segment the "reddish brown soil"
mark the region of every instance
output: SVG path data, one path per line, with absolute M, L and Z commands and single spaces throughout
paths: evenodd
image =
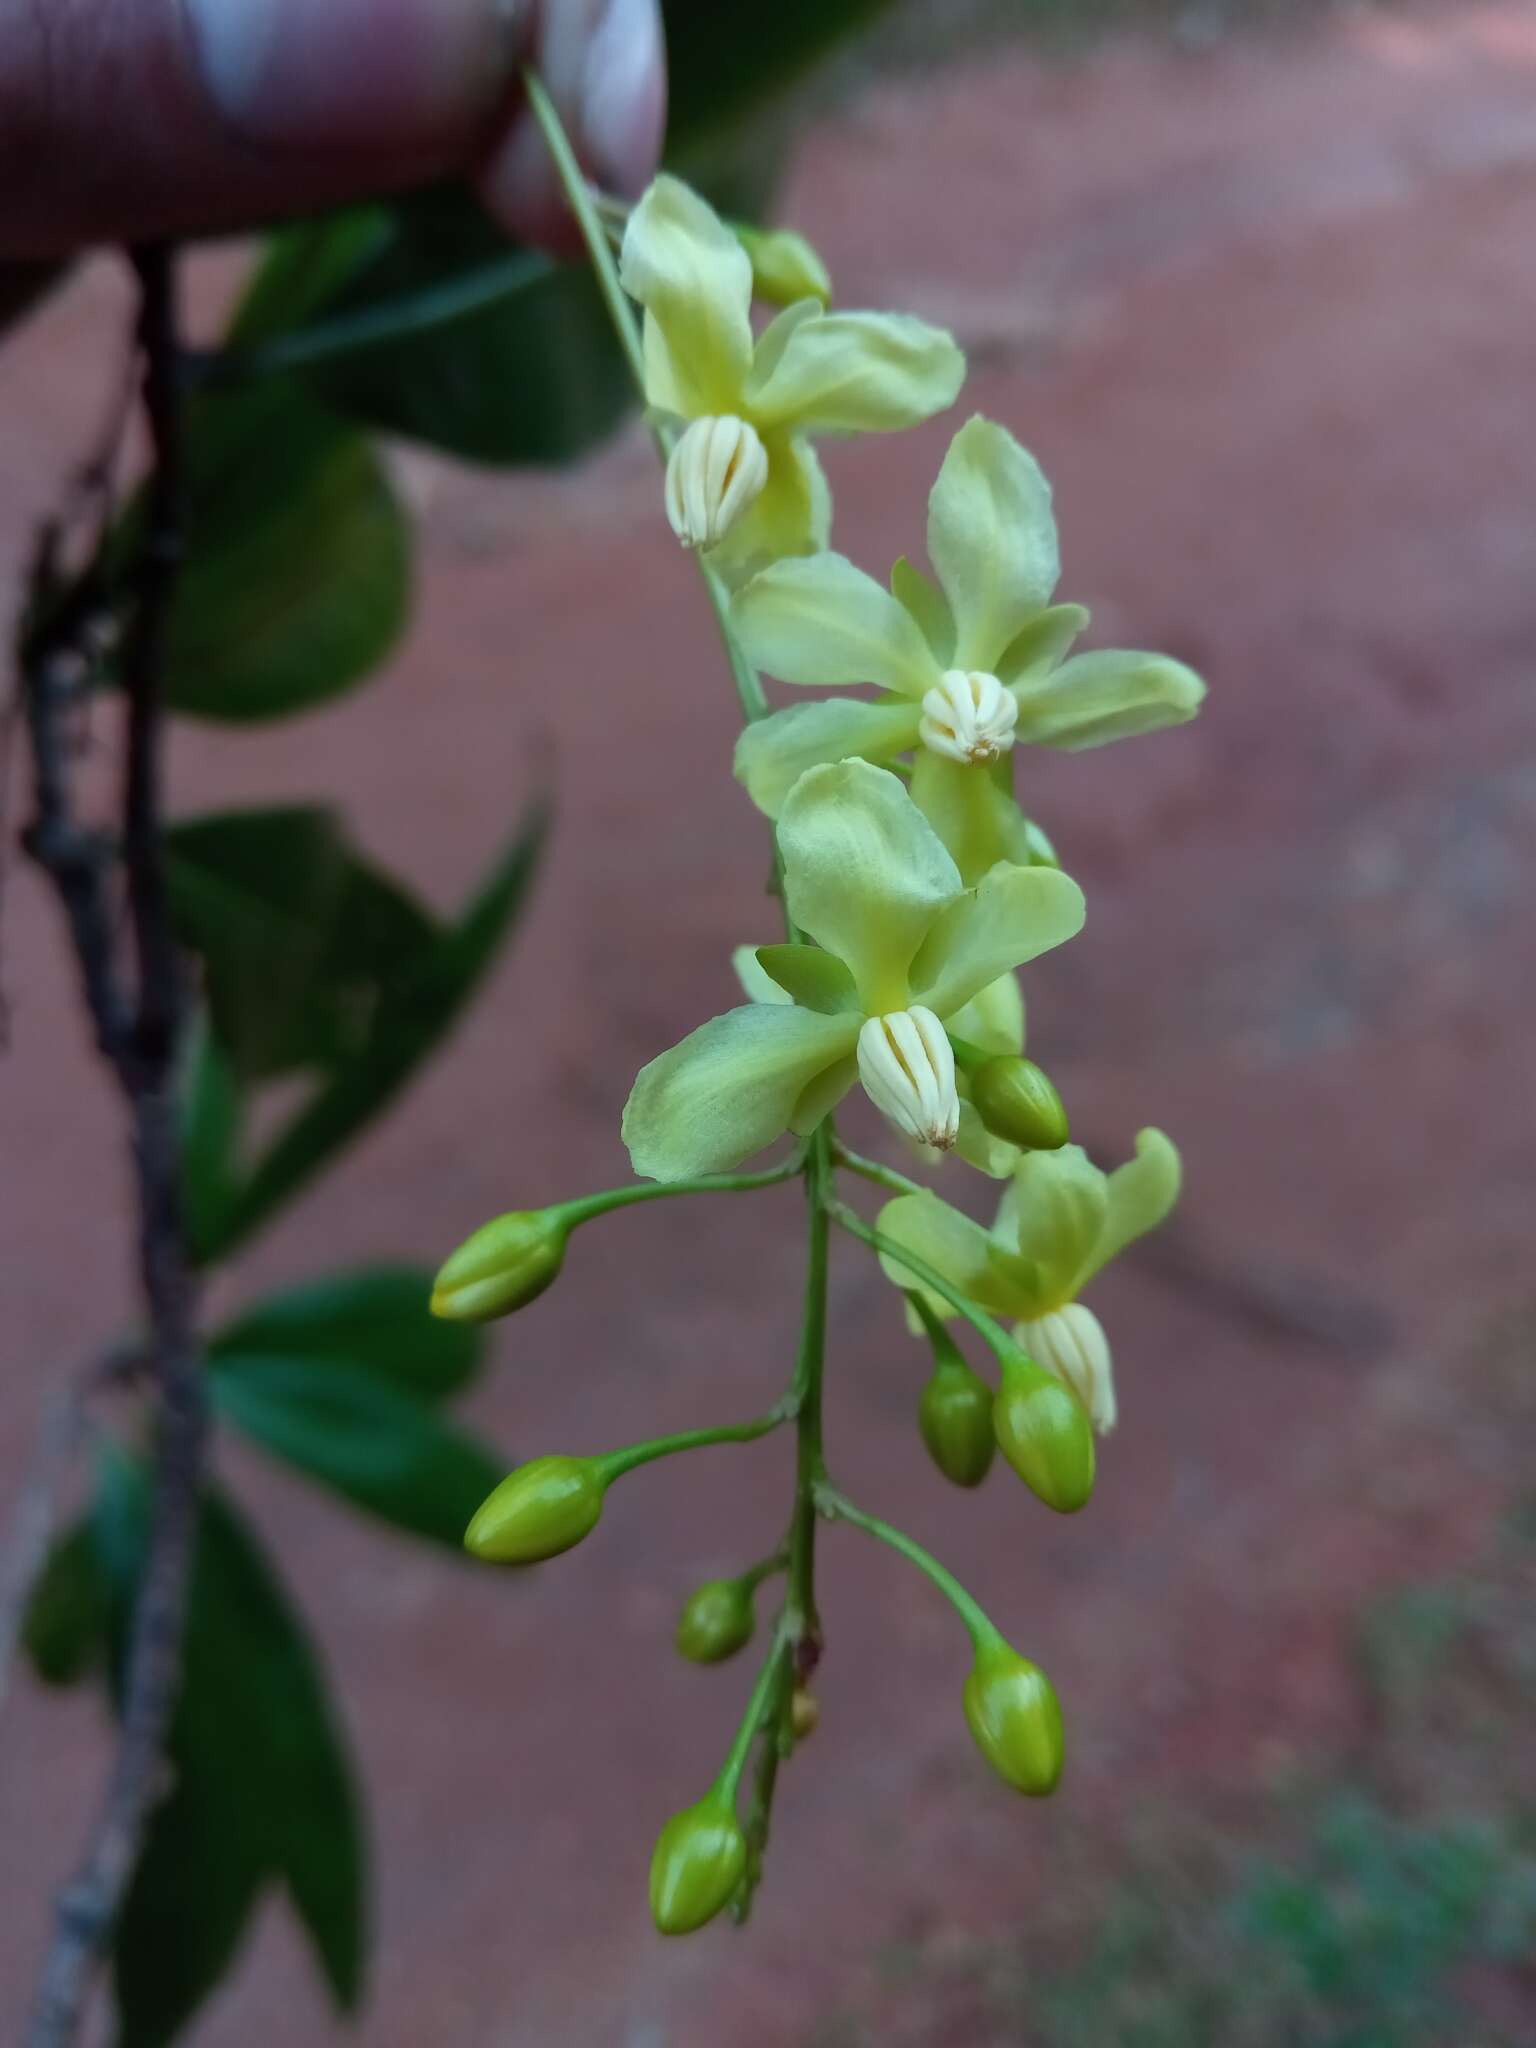
M 881 1944 L 952 1929 L 1002 1934 L 1018 1923 L 1063 1831 L 1108 1824 L 1145 1790 L 1220 1787 L 1351 1729 L 1347 1620 L 1365 1594 L 1462 1554 L 1486 1527 L 1518 1454 L 1454 1400 L 1456 1362 L 1495 1309 L 1527 1296 L 1536 1180 L 1529 1029 L 1536 923 L 1518 907 L 1536 854 L 1536 7 L 1455 5 L 1407 22 L 1362 16 L 1292 45 L 1233 44 L 1196 59 L 1125 46 L 1063 71 L 1006 57 L 872 96 L 805 143 L 785 209 L 824 246 L 845 301 L 905 304 L 956 321 L 975 362 L 968 402 L 1007 421 L 1039 452 L 1058 487 L 1070 596 L 1094 604 L 1098 639 L 1172 649 L 1209 674 L 1211 703 L 1193 730 L 1034 769 L 1029 793 L 1090 892 L 1088 933 L 1030 977 L 1035 1039 L 1092 1143 L 1118 1156 L 1141 1121 L 1165 1123 L 1187 1150 L 1189 1192 L 1172 1250 L 1135 1257 L 1103 1286 L 1125 1416 L 1088 1515 L 1057 1523 L 1001 1475 L 974 1501 L 944 1492 L 914 1445 L 917 1364 L 884 1281 L 851 1249 L 836 1260 L 829 1442 L 848 1488 L 929 1538 L 1055 1676 L 1072 1720 L 1071 1776 L 1049 1811 L 1008 1804 L 983 1777 L 958 1715 L 962 1646 L 949 1616 L 890 1559 L 840 1531 L 826 1541 L 823 1728 L 784 1782 L 771 1869 L 751 1933 L 662 1946 L 648 1927 L 643 1874 L 659 1818 L 703 1788 L 738 1711 L 745 1673 L 682 1668 L 667 1645 L 681 1592 L 773 1540 L 787 1484 L 778 1447 L 723 1452 L 631 1481 L 591 1546 L 528 1582 L 481 1576 L 379 1535 L 233 1451 L 224 1454 L 324 1631 L 372 1791 L 380 1857 L 377 1985 L 361 2038 L 377 2046 L 782 2044 L 857 1991 Z M 519 798 L 537 742 L 556 743 L 562 822 L 527 934 L 450 1054 L 317 1197 L 264 1240 L 237 1277 L 250 1290 L 350 1257 L 438 1253 L 492 1210 L 620 1178 L 619 1109 L 637 1064 L 730 997 L 729 946 L 767 929 L 761 835 L 726 771 L 734 711 L 698 592 L 663 530 L 646 451 L 630 441 L 576 477 L 506 481 L 406 459 L 424 526 L 420 618 L 400 661 L 367 698 L 271 734 L 178 736 L 174 786 L 183 805 L 342 793 L 364 836 L 444 901 L 463 889 Z M 616 1218 L 580 1239 L 564 1285 L 502 1333 L 476 1416 L 511 1449 L 585 1448 L 751 1409 L 781 1381 L 794 1328 L 799 1239 L 788 1194 Z M 5 905 L 12 1048 L 0 1071 L 6 1358 L 3 1477 L 19 1472 L 47 1373 L 92 1347 L 130 1300 L 121 1221 L 93 1198 L 120 1168 L 116 1111 L 87 1056 L 52 909 L 19 873 Z M 46 1887 L 68 1868 L 102 1768 L 92 1708 L 16 1699 L 0 1756 L 0 1986 L 17 2013 L 40 1949 Z M 0 360 L 6 563 L 90 430 L 124 297 L 113 277 L 92 273 Z M 875 567 L 920 541 L 922 501 L 949 424 L 831 452 L 843 547 Z M 272 1910 L 204 2039 L 338 2040 L 289 1925 Z

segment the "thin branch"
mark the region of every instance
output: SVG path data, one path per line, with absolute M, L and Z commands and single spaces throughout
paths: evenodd
M 30 1471 L 15 1505 L 0 1560 L 0 1708 L 8 1696 L 10 1676 L 33 1590 L 46 1562 L 57 1525 L 60 1500 L 84 1428 L 82 1388 L 74 1383 L 55 1390 L 45 1410 Z

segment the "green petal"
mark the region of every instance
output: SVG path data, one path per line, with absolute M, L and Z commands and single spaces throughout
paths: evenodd
M 911 968 L 912 998 L 945 1020 L 995 978 L 1071 938 L 1083 925 L 1085 908 L 1082 891 L 1074 881 L 1055 869 L 1001 865 L 940 913 Z
M 1049 607 L 1038 613 L 1019 631 L 1000 657 L 994 672 L 1006 684 L 1016 683 L 1055 668 L 1065 657 L 1072 644 L 1088 626 L 1091 615 L 1085 607 L 1073 603 Z
M 792 705 L 744 728 L 735 747 L 735 773 L 760 809 L 775 817 L 793 784 L 808 767 L 857 756 L 875 762 L 884 762 L 916 745 L 920 712 L 912 703 L 878 704 L 856 699 L 838 697 Z
M 795 925 L 848 965 L 854 976 L 865 1011 L 872 1016 L 908 1006 L 907 969 L 942 908 L 960 892 L 959 872 L 895 775 L 858 759 L 812 768 L 801 776 L 782 805 L 777 839 L 784 866 L 787 909 Z M 976 987 L 1014 963 L 1010 958 L 976 983 Z
M 1034 1303 L 1024 1319 L 1032 1319 L 1073 1299 L 1086 1280 L 1108 1209 L 1107 1177 L 1093 1165 L 1080 1146 L 1068 1145 L 1055 1152 L 1022 1153 L 994 1230 L 994 1240 L 1017 1252 L 1021 1273 L 1031 1274 Z
M 952 856 L 967 887 L 973 886 L 1001 861 L 1028 867 L 1036 858 L 1035 843 L 1009 787 L 999 782 L 987 766 L 958 762 L 923 746 L 915 754 L 911 784 L 911 795 Z
M 954 620 L 948 601 L 941 590 L 904 556 L 893 564 L 890 581 L 892 593 L 910 615 L 924 636 L 938 668 L 942 671 L 952 665 L 955 642 Z
M 889 592 L 837 552 L 824 552 L 800 559 L 775 562 L 739 591 L 732 608 L 733 620 L 750 660 L 761 670 L 788 682 L 815 685 L 871 684 L 919 699 L 939 675 L 926 642 L 908 612 Z
M 973 1105 L 962 1096 L 955 1150 L 962 1159 L 991 1178 L 1001 1180 L 1011 1176 L 1020 1155 L 1018 1147 L 993 1135 L 982 1122 Z
M 1019 1316 L 1018 1294 L 1000 1265 L 986 1230 L 930 1192 L 897 1198 L 883 1207 L 876 1221 L 880 1234 L 910 1249 L 975 1304 L 998 1315 Z M 923 1287 L 898 1259 L 882 1252 L 880 1264 L 898 1287 L 921 1294 L 940 1316 L 955 1313 L 944 1300 Z
M 793 427 L 797 430 L 847 432 L 899 429 L 929 417 L 954 402 L 964 378 L 965 357 L 947 332 L 909 316 L 866 312 L 828 313 L 797 307 L 788 310 L 800 315 L 787 334 L 778 334 L 784 315 L 767 329 L 746 388 L 748 414 L 759 427 Z
M 714 1017 L 640 1071 L 624 1111 L 622 1131 L 636 1174 L 664 1182 L 729 1169 L 761 1149 L 787 1128 L 806 1086 L 851 1051 L 860 1024 L 857 1016 L 826 1016 L 794 1006 L 754 1004 Z
M 831 501 L 825 477 L 813 449 L 803 441 L 786 433 L 762 437 L 770 468 L 764 489 L 707 558 L 733 589 L 740 587 L 753 573 L 782 558 L 809 555 L 825 548 L 830 525 Z
M 1107 1214 L 1082 1279 L 1084 1283 L 1131 1241 L 1157 1227 L 1171 1211 L 1181 1187 L 1181 1158 L 1174 1144 L 1159 1130 L 1148 1127 L 1137 1134 L 1135 1158 L 1108 1175 Z
M 955 667 L 992 672 L 1019 632 L 1049 601 L 1059 575 L 1059 554 L 1049 486 L 1037 463 L 1001 426 L 976 415 L 955 434 L 929 499 L 928 552 L 954 613 L 957 629 Z
M 857 1058 L 851 1054 L 832 1065 L 811 1080 L 798 1098 L 791 1116 L 789 1127 L 796 1136 L 809 1136 L 828 1113 L 834 1109 L 858 1078 Z
M 819 947 L 799 944 L 773 944 L 757 949 L 757 961 L 771 980 L 801 1006 L 825 1014 L 856 1011 L 863 1020 L 852 975 L 842 961 Z
M 1139 652 L 1101 651 L 1075 656 L 1043 678 L 1018 684 L 1013 691 L 1021 705 L 1016 734 L 1024 742 L 1078 751 L 1193 719 L 1204 697 L 1205 684 L 1193 671 L 1171 658 Z
M 750 946 L 739 946 L 732 951 L 732 965 L 743 991 L 751 1002 L 784 1005 L 792 1002 L 793 998 L 764 970 L 758 959 L 758 949 Z
M 949 1028 L 953 1034 L 984 1051 L 999 1054 L 1023 1054 L 1026 1024 L 1024 998 L 1017 976 L 1010 972 L 989 983 L 948 1019 Z
M 673 176 L 659 176 L 630 214 L 620 258 L 620 277 L 626 291 L 646 309 L 645 346 L 648 402 L 684 416 L 739 413 L 753 352 L 749 313 L 752 285 L 751 261 L 737 239 L 695 192 Z

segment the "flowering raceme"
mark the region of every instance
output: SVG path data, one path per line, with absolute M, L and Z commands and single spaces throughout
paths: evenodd
M 943 1023 L 1011 969 L 1074 936 L 1084 920 L 1082 892 L 1066 875 L 1049 868 L 1000 865 L 971 890 L 895 775 L 853 759 L 809 770 L 787 797 L 778 820 L 786 905 L 792 924 L 816 943 L 764 946 L 756 959 L 791 1003 L 752 1003 L 715 1017 L 641 1071 L 625 1109 L 623 1131 L 636 1172 L 664 1182 L 733 1167 L 787 1129 L 810 1132 L 859 1078 L 879 1108 L 911 1138 L 946 1148 L 954 1143 L 960 1119 L 953 1060 Z
M 814 287 L 777 315 L 755 340 L 750 320 L 754 265 L 743 244 L 696 193 L 672 176 L 659 176 L 630 214 L 623 241 L 619 275 L 625 289 L 644 309 L 645 397 L 653 411 L 683 428 L 668 461 L 665 498 L 669 520 L 685 545 L 710 550 L 716 566 L 735 576 L 757 563 L 825 547 L 830 516 L 828 488 L 808 439 L 812 435 L 892 430 L 920 421 L 952 404 L 964 377 L 964 356 L 947 333 L 913 317 L 875 312 L 827 312 Z
M 976 415 L 955 434 L 930 496 L 926 542 L 937 585 L 904 558 L 896 563 L 889 592 L 840 554 L 825 552 L 765 567 L 736 595 L 732 615 L 753 663 L 787 682 L 814 685 L 874 684 L 888 695 L 878 700 L 835 697 L 788 708 L 746 728 L 738 743 L 735 770 L 760 808 L 774 816 L 797 776 L 814 763 L 856 755 L 882 763 L 913 751 L 912 792 L 970 881 L 1001 859 L 1027 861 L 1041 854 L 1013 800 L 1006 758 L 1016 743 L 1075 751 L 1191 718 L 1205 687 L 1188 667 L 1158 654 L 1106 650 L 1065 658 L 1090 617 L 1081 606 L 1051 604 L 1060 570 L 1050 488 L 1035 461 L 1003 427 Z
M 1072 1387 L 1101 1433 L 1114 1427 L 1117 1411 L 1108 1342 L 1096 1316 L 1076 1298 L 1089 1281 L 1131 1241 L 1156 1227 L 1172 1209 L 1180 1186 L 1180 1155 L 1162 1132 L 1147 1128 L 1138 1135 L 1136 1157 L 1106 1176 L 1077 1145 L 1021 1156 L 990 1233 L 931 1193 L 899 1197 L 885 1206 L 878 1222 L 883 1237 L 911 1251 L 970 1300 L 992 1313 L 1016 1319 L 1014 1335 L 1036 1362 Z M 909 1293 L 918 1286 L 899 1258 L 886 1253 L 881 1260 L 889 1277 Z M 952 1312 L 938 1294 L 925 1292 L 926 1304 L 940 1317 Z

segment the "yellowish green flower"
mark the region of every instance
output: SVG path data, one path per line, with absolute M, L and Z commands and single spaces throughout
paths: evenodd
M 786 905 L 795 927 L 814 942 L 759 947 L 757 965 L 790 1002 L 753 1002 L 712 1019 L 640 1072 L 625 1110 L 623 1132 L 637 1174 L 666 1181 L 730 1168 L 789 1130 L 810 1132 L 858 1079 L 885 1114 L 913 1139 L 948 1149 L 958 1136 L 959 1106 L 946 1022 L 1013 968 L 1072 937 L 1084 921 L 1083 893 L 1057 869 L 999 866 L 971 890 L 897 777 L 859 759 L 811 769 L 785 799 L 778 827 Z
M 1014 1335 L 1035 1362 L 1070 1386 L 1101 1433 L 1115 1426 L 1116 1406 L 1109 1343 L 1096 1316 L 1077 1298 L 1089 1282 L 1127 1244 L 1156 1227 L 1171 1210 L 1179 1192 L 1181 1173 L 1178 1151 L 1161 1132 L 1147 1128 L 1137 1135 L 1135 1158 L 1106 1175 L 1074 1144 L 1055 1152 L 1021 1154 L 991 1233 L 931 1193 L 896 1198 L 881 1211 L 880 1234 L 911 1250 L 980 1308 L 1015 1321 Z M 906 1292 L 920 1291 L 937 1315 L 953 1313 L 941 1297 L 914 1287 L 913 1275 L 888 1253 L 882 1257 L 887 1275 Z
M 789 683 L 834 686 L 867 682 L 886 694 L 876 700 L 833 697 L 784 709 L 745 730 L 737 747 L 736 772 L 760 807 L 773 816 L 796 778 L 812 764 L 856 755 L 882 763 L 913 752 L 912 793 L 969 880 L 978 879 L 998 858 L 1022 862 L 1042 856 L 1013 800 L 1008 756 L 1017 743 L 1075 751 L 1190 719 L 1203 699 L 1204 685 L 1190 669 L 1166 656 L 1103 650 L 1066 658 L 1090 616 L 1081 606 L 1052 604 L 1060 558 L 1049 485 L 1035 460 L 999 425 L 976 415 L 955 434 L 930 497 L 926 545 L 937 583 L 903 557 L 885 589 L 840 554 L 825 552 L 768 566 L 736 594 L 732 615 L 753 664 Z
M 690 187 L 666 174 L 656 180 L 630 214 L 619 269 L 624 288 L 645 310 L 643 338 L 647 402 L 658 414 L 684 427 L 669 460 L 666 497 L 669 518 L 685 545 L 713 549 L 717 565 L 734 577 L 765 561 L 825 547 L 830 517 L 830 498 L 809 436 L 903 428 L 951 405 L 964 378 L 964 357 L 948 333 L 912 317 L 871 312 L 827 312 L 816 289 L 783 309 L 756 338 L 752 329 L 753 262 L 740 240 Z

